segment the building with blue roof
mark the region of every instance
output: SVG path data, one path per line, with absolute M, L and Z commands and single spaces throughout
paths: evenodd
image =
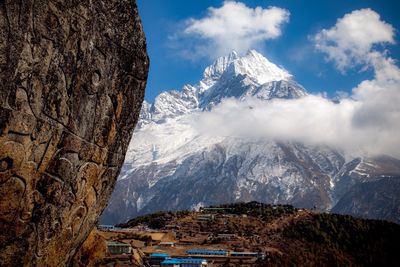
M 194 249 L 192 250 L 188 250 L 185 252 L 189 255 L 201 255 L 218 256 L 227 256 L 228 254 L 229 253 L 225 250 L 202 250 Z
M 154 253 L 150 254 L 148 259 L 151 266 L 152 265 L 159 266 L 161 262 L 165 261 L 163 260 L 171 259 L 170 255 L 165 253 Z
M 172 259 L 167 259 L 161 262 L 161 266 L 180 267 L 207 267 L 207 260 L 198 258 L 170 258 Z
M 166 258 L 170 257 L 170 255 L 165 253 L 154 253 L 150 254 L 150 257 L 159 257 Z

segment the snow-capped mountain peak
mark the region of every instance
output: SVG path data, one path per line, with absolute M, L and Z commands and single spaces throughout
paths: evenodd
M 250 50 L 244 57 L 239 58 L 233 62 L 232 66 L 233 70 L 236 75 L 246 75 L 256 80 L 256 82 L 260 85 L 264 84 L 268 82 L 286 80 L 290 80 L 292 76 L 290 73 L 274 64 L 258 52 L 254 50 Z
M 248 97 L 255 97 L 261 99 L 268 100 L 274 98 L 297 98 L 307 95 L 306 91 L 292 79 L 292 75 L 284 69 L 277 66 L 255 50 L 249 50 L 246 55 L 239 57 L 236 52 L 232 52 L 229 56 L 220 58 L 207 68 L 205 72 L 204 78 L 199 84 L 199 99 L 200 107 L 204 109 L 209 109 L 221 102 L 222 99 L 232 97 L 242 100 Z
M 219 78 L 231 64 L 233 62 L 238 59 L 239 59 L 239 57 L 236 51 L 232 51 L 228 56 L 224 56 L 219 58 L 211 65 L 206 68 L 203 75 L 204 78 L 203 81 L 211 80 L 215 80 Z
M 221 102 L 224 98 L 233 97 L 243 100 L 248 97 L 255 97 L 261 99 L 268 100 L 274 98 L 297 98 L 307 94 L 302 87 L 292 80 L 290 73 L 271 62 L 261 54 L 254 50 L 249 50 L 245 56 L 240 56 L 233 50 L 229 55 L 219 58 L 212 64 L 205 69 L 202 80 L 196 85 L 186 85 L 179 91 L 173 90 L 163 92 L 157 96 L 153 104 L 144 104 L 138 127 L 151 122 L 161 123 L 169 118 L 173 118 L 200 110 L 209 109 Z
M 277 66 L 255 50 L 249 50 L 245 55 L 241 57 L 233 50 L 228 56 L 220 57 L 212 64 L 205 69 L 201 83 L 202 87 L 201 93 L 209 88 L 224 75 L 232 77 L 233 76 L 243 75 L 248 77 L 260 85 L 273 81 L 290 80 L 292 76 L 289 72 L 284 69 Z

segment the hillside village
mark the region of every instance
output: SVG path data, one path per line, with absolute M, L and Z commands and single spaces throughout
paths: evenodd
M 164 221 L 169 215 L 160 213 L 158 217 L 148 220 L 149 224 L 157 228 L 161 226 L 159 230 L 154 230 L 139 222 L 140 220 L 130 222 L 122 226 L 136 225 L 131 228 L 114 229 L 113 231 L 130 231 L 142 237 L 150 236 L 149 241 L 139 249 L 145 254 L 144 263 L 153 266 L 169 266 L 169 258 L 189 259 L 194 257 L 203 261 L 190 266 L 204 266 L 204 262 L 209 266 L 219 266 L 226 263 L 239 263 L 245 266 L 251 266 L 260 260 L 265 258 L 265 252 L 260 248 L 265 246 L 266 242 L 261 238 L 269 229 L 263 229 L 263 222 L 258 218 L 244 214 L 239 214 L 229 208 L 205 208 L 198 212 L 184 212 L 178 213 L 168 221 Z M 283 213 L 291 213 L 295 210 L 279 207 Z
M 234 266 L 276 266 L 299 262 L 311 264 L 337 262 L 347 265 L 351 263 L 385 263 L 398 262 L 399 258 L 395 252 L 395 241 L 400 239 L 400 226 L 390 222 L 356 219 L 349 216 L 326 214 L 321 214 L 315 211 L 296 209 L 289 205 L 269 205 L 253 202 L 205 208 L 195 211 L 160 212 L 135 218 L 124 224 L 115 226 L 107 225 L 99 225 L 89 239 L 91 251 L 84 251 L 85 244 L 75 259 L 83 266 L 92 264 L 98 266 L 168 266 L 178 267 L 191 266 L 195 267 Z M 380 235 L 376 236 L 376 229 L 380 230 Z M 366 259 L 363 255 L 370 255 Z

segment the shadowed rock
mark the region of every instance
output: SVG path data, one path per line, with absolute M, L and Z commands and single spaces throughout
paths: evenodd
M 135 2 L 130 0 L 89 1 L 26 0 L 22 1 L 0 1 L 0 230 L 0 266 L 53 266 L 66 265 L 92 229 L 106 204 L 120 170 L 143 99 L 148 70 L 148 63 L 145 40 Z

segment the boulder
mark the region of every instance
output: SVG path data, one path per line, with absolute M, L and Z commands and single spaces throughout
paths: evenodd
M 64 266 L 68 264 L 78 248 L 83 243 L 97 221 L 108 200 L 121 167 L 143 100 L 149 63 L 146 51 L 146 43 L 135 1 L 131 0 L 66 1 L 54 0 L 31 0 L 17 1 L 0 1 L 0 249 L 0 266 Z

